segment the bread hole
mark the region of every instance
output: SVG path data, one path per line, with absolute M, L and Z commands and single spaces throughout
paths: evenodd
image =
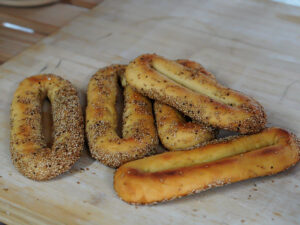
M 119 137 L 122 138 L 122 133 L 123 115 L 122 117 L 124 110 L 124 89 L 121 83 L 120 79 L 118 79 L 118 89 L 116 102 L 115 107 L 117 114 L 117 127 L 116 132 Z
M 47 98 L 45 98 L 42 103 L 42 133 L 45 139 L 45 142 L 48 148 L 52 148 L 51 147 L 53 143 L 53 123 L 51 101 Z
M 185 115 L 180 112 L 180 113 L 186 122 L 186 123 L 191 122 L 192 122 L 192 119 L 188 116 Z

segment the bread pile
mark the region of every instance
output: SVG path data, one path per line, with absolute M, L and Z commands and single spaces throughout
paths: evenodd
M 155 54 L 146 54 L 138 57 L 127 65 L 113 65 L 100 69 L 91 79 L 88 86 L 85 131 L 92 157 L 106 165 L 117 169 L 114 176 L 114 187 L 119 197 L 128 203 L 137 204 L 150 204 L 173 199 L 219 186 L 251 178 L 275 174 L 295 165 L 300 160 L 300 150 L 294 135 L 282 129 L 273 127 L 265 128 L 267 119 L 263 107 L 254 99 L 218 83 L 215 77 L 200 64 L 187 60 L 169 60 Z M 46 74 L 30 77 L 21 82 L 15 93 L 11 108 L 11 152 L 14 165 L 24 175 L 35 180 L 45 180 L 50 179 L 68 170 L 79 159 L 84 143 L 84 123 L 77 93 L 71 83 L 55 75 Z M 52 107 L 54 130 L 54 141 L 51 148 L 47 148 L 41 125 L 41 103 L 47 96 L 50 100 Z M 124 97 L 124 109 L 122 119 L 122 136 L 118 135 L 118 117 L 116 107 L 120 91 Z M 219 128 L 240 133 L 240 135 L 220 139 L 216 139 Z M 157 155 L 158 140 L 168 151 Z

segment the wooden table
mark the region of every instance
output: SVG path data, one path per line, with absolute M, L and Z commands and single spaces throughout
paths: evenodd
M 39 42 L 5 63 L 0 68 L 0 138 L 1 142 L 0 161 L 0 217 L 3 222 L 15 224 L 175 224 L 300 224 L 300 168 L 299 164 L 293 168 L 276 176 L 254 179 L 220 188 L 216 188 L 199 194 L 155 206 L 131 206 L 120 200 L 113 190 L 113 170 L 92 159 L 86 152 L 70 171 L 52 180 L 45 182 L 34 182 L 24 177 L 17 172 L 11 163 L 9 149 L 9 108 L 13 93 L 20 81 L 30 75 L 41 73 L 57 73 L 69 80 L 78 88 L 83 106 L 85 105 L 85 94 L 88 81 L 98 68 L 114 63 L 127 63 L 140 54 L 147 52 L 154 52 L 173 59 L 186 58 L 198 61 L 214 74 L 221 83 L 250 95 L 257 99 L 265 108 L 268 115 L 268 126 L 278 126 L 290 130 L 300 137 L 300 41 L 300 8 L 271 1 L 258 1 L 254 0 L 240 1 L 223 1 L 171 0 L 157 1 L 121 0 L 113 1 L 107 0 L 88 12 L 85 12 L 55 33 Z
M 30 7 L 24 8 L 0 6 L 0 64 L 20 53 L 43 38 L 51 34 L 56 31 L 61 27 L 65 25 L 81 14 L 87 12 L 101 2 L 103 0 L 64 0 L 58 3 L 37 7 Z M 23 32 L 19 30 L 9 28 L 12 24 L 17 25 L 29 30 L 29 32 Z M 31 29 L 34 32 L 30 32 Z

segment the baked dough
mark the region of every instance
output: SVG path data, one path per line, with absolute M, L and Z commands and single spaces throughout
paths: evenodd
M 165 104 L 162 104 L 155 100 L 154 109 L 156 121 L 157 128 L 159 137 L 162 144 L 165 148 L 172 151 L 177 150 L 181 150 L 190 149 L 198 146 L 202 144 L 215 138 L 216 131 L 211 127 L 205 126 L 205 125 L 195 121 L 191 121 L 187 122 L 180 112 L 173 108 Z
M 12 160 L 15 166 L 21 173 L 29 178 L 36 180 L 48 180 L 70 169 L 71 167 L 79 158 L 84 146 L 84 127 L 82 112 L 77 93 L 75 89 L 70 82 L 63 79 L 61 77 L 50 74 L 34 76 L 27 78 L 21 82 L 14 95 L 11 107 L 11 119 L 10 124 L 11 128 L 10 145 Z M 41 122 L 42 118 L 41 113 L 42 102 L 47 96 L 50 100 L 52 108 L 54 132 L 53 136 L 54 140 L 51 148 L 48 148 L 43 135 Z
M 120 198 L 129 203 L 138 204 L 151 204 L 176 198 L 206 190 L 215 187 L 257 177 L 275 174 L 280 172 L 296 164 L 299 160 L 299 146 L 297 145 L 295 137 L 284 130 L 277 128 L 267 128 L 260 133 L 248 136 L 240 136 L 214 141 L 208 145 L 191 150 L 168 152 L 127 163 L 120 167 L 116 172 L 114 176 L 114 187 Z
M 124 104 L 122 138 L 116 133 L 117 125 L 117 113 L 115 108 L 118 89 L 118 78 L 122 79 L 126 66 L 122 65 L 114 65 L 99 70 L 91 79 L 88 86 L 87 96 L 88 102 L 86 113 L 86 130 L 90 151 L 93 157 L 108 166 L 116 168 L 126 162 L 146 156 L 154 153 L 158 144 L 158 139 L 152 111 L 152 105 L 149 99 L 136 92 L 123 81 L 124 89 Z
M 180 64 L 193 70 L 195 70 L 192 72 L 197 73 L 199 73 L 215 81 L 216 81 L 216 79 L 214 75 L 206 70 L 201 64 L 191 60 L 183 59 L 179 59 L 174 62 L 176 62 Z
M 206 126 L 202 123 L 195 121 L 190 121 L 188 122 L 180 112 L 172 107 L 162 103 L 155 101 L 154 105 L 154 109 L 158 134 L 162 144 L 165 148 L 172 151 L 177 150 L 191 149 L 200 145 L 215 138 L 216 130 L 211 127 Z M 215 80 L 215 77 L 204 69 L 202 65 L 193 61 L 181 59 L 182 60 L 176 60 L 178 63 L 194 70 L 195 73 L 200 72 L 205 75 L 214 80 Z
M 266 115 L 261 105 L 252 98 L 246 96 L 241 93 L 225 87 L 221 85 L 214 80 L 200 72 L 194 72 L 194 70 L 173 61 L 154 54 L 146 54 L 138 57 L 128 65 L 125 76 L 128 83 L 136 90 L 144 95 L 169 105 L 177 109 L 193 119 L 211 126 L 239 132 L 243 134 L 250 133 L 254 133 L 258 132 L 265 127 L 266 119 Z

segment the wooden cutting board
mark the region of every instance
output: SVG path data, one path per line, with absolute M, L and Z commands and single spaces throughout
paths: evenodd
M 17 173 L 10 160 L 9 143 L 9 109 L 13 93 L 20 81 L 30 75 L 42 73 L 52 73 L 59 74 L 68 79 L 78 88 L 83 105 L 85 104 L 85 95 L 87 84 L 91 76 L 98 68 L 114 63 L 127 63 L 141 53 L 154 52 L 173 59 L 184 58 L 199 61 L 224 84 L 254 97 L 264 105 L 269 119 L 268 126 L 278 126 L 290 130 L 300 137 L 300 8 L 269 1 L 221 1 L 174 0 L 156 1 L 123 0 L 111 1 L 107 0 L 89 12 L 82 15 L 53 35 L 45 39 L 4 64 L 0 68 L 0 142 L 0 221 L 10 224 L 200 224 L 300 224 L 300 164 L 291 169 L 276 176 L 254 179 L 220 188 L 216 188 L 202 193 L 177 200 L 153 206 L 133 206 L 119 200 L 113 189 L 113 170 L 92 159 L 86 151 L 70 172 L 46 182 L 34 182 Z

